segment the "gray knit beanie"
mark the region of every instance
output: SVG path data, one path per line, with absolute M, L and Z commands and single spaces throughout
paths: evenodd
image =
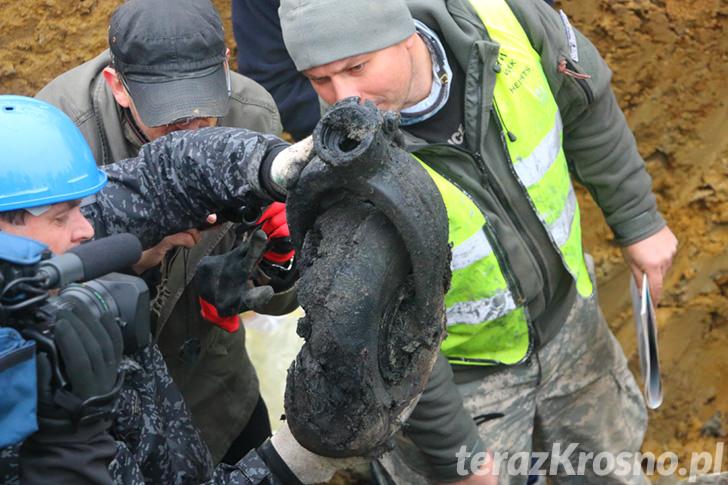
M 345 58 L 374 51 L 391 46 L 407 38 L 415 32 L 414 22 L 404 0 L 281 0 L 279 14 L 284 42 L 298 70 L 301 71 Z

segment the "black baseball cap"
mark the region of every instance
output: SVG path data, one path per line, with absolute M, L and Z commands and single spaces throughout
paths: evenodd
M 148 126 L 161 126 L 186 118 L 221 117 L 228 113 L 230 102 L 230 84 L 226 58 L 226 49 L 222 23 L 218 14 L 209 0 L 127 0 L 112 14 L 109 29 L 109 42 L 113 67 L 120 74 L 142 120 Z

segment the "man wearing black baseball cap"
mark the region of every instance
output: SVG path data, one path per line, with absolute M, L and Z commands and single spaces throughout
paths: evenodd
M 118 103 L 131 109 L 146 135 L 146 128 L 168 131 L 177 126 L 193 125 L 209 126 L 229 113 L 230 108 L 231 84 L 227 61 L 228 53 L 220 19 L 210 2 L 184 2 L 179 6 L 172 7 L 166 2 L 129 1 L 113 12 L 108 37 L 111 56 L 111 67 L 104 74 Z
M 250 129 L 256 132 L 278 134 L 281 130 L 279 115 L 271 96 L 255 82 L 229 70 L 222 21 L 209 0 L 127 0 L 111 16 L 108 35 L 109 49 L 93 59 L 59 76 L 41 90 L 36 96 L 59 107 L 75 122 L 91 147 L 98 164 L 102 165 L 137 156 L 142 145 L 174 131 L 196 129 L 215 125 Z M 244 346 L 244 330 L 237 319 L 231 323 L 225 319 L 202 317 L 196 274 L 199 262 L 204 256 L 229 252 L 235 243 L 235 231 L 228 224 L 205 231 L 191 230 L 165 238 L 158 246 L 147 251 L 137 269 L 157 292 L 151 311 L 156 324 L 156 338 L 171 374 L 190 408 L 194 422 L 211 451 L 214 461 L 236 462 L 249 449 L 263 441 L 270 431 L 265 405 L 260 397 L 257 377 Z M 295 308 L 295 295 L 286 281 L 275 288 L 279 292 L 267 306 L 253 309 L 265 313 L 283 314 Z M 275 272 L 286 266 L 275 252 Z M 266 269 L 268 250 L 260 264 L 267 277 L 271 274 Z

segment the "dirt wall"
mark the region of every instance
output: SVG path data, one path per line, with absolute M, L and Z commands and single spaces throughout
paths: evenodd
M 650 412 L 650 425 L 643 449 L 656 452 L 673 450 L 685 458 L 690 452 L 713 451 L 717 441 L 725 441 L 725 426 L 711 427 L 717 412 L 728 416 L 728 302 L 725 297 L 728 290 L 728 159 L 728 37 L 725 32 L 728 4 L 725 0 L 684 0 L 610 1 L 593 2 L 563 1 L 563 7 L 583 31 L 592 39 L 613 70 L 615 91 L 653 178 L 659 207 L 680 241 L 679 253 L 665 283 L 666 293 L 658 313 L 665 400 L 660 410 Z M 628 298 L 628 273 L 595 204 L 581 197 L 585 209 L 586 245 L 597 258 L 602 307 L 636 371 L 638 367 L 632 315 Z
M 674 450 L 685 456 L 692 451 L 714 450 L 716 441 L 725 440 L 725 431 L 715 413 L 728 414 L 728 253 L 728 109 L 728 36 L 725 31 L 728 9 L 727 0 L 563 0 L 560 5 L 570 16 L 573 23 L 593 40 L 614 71 L 614 87 L 653 178 L 659 206 L 680 241 L 680 251 L 666 282 L 666 295 L 658 313 L 666 401 L 660 410 L 650 413 L 650 425 L 644 447 L 648 451 Z M 55 76 L 100 52 L 105 46 L 106 22 L 119 0 L 36 1 L 0 0 L 0 92 L 30 95 Z M 584 213 L 586 245 L 597 261 L 601 301 L 606 315 L 636 369 L 635 341 L 628 298 L 627 270 L 597 207 L 581 193 L 580 199 Z M 213 1 L 221 11 L 232 47 L 229 1 Z M 719 425 L 704 429 L 705 422 Z
M 107 31 L 109 16 L 123 0 L 32 0 L 28 1 L 12 0 L 0 0 L 0 92 L 17 94 L 32 95 L 54 77 L 100 53 L 107 45 Z M 224 23 L 229 47 L 234 51 L 234 42 L 230 17 L 230 1 L 212 0 L 220 13 Z M 230 62 L 234 65 L 235 51 Z

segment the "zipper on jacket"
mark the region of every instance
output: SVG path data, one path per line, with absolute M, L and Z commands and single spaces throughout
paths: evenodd
M 482 229 L 491 245 L 501 268 L 503 274 L 514 297 L 515 302 L 520 306 L 524 306 L 526 302 L 523 292 L 519 283 L 509 264 L 506 264 L 508 259 L 505 251 L 499 242 L 491 226 L 488 222 L 485 210 L 473 196 L 458 183 L 439 171 L 438 174 L 447 180 L 468 197 L 481 212 L 486 222 Z M 481 173 L 492 178 L 489 172 L 485 172 L 485 168 L 482 158 L 465 149 L 455 145 L 444 144 L 425 145 L 429 148 L 452 149 L 462 153 L 472 160 Z M 512 220 L 514 215 L 507 208 L 503 206 L 500 198 L 502 193 L 498 192 L 493 194 L 495 203 L 497 203 L 500 210 Z M 494 193 L 493 184 L 487 184 Z
M 594 95 L 587 81 L 592 76 L 579 72 L 575 65 L 567 58 L 562 57 L 557 67 L 558 72 L 574 80 L 578 84 L 585 94 L 587 99 L 587 104 L 591 105 L 594 100 Z
M 498 242 L 489 225 L 488 230 L 496 244 L 493 247 L 495 252 L 497 247 L 496 256 L 503 268 L 503 273 L 505 278 L 514 292 L 515 301 L 519 305 L 525 307 L 526 302 L 523 290 L 517 278 L 509 264 L 505 264 L 508 260 L 505 252 L 502 247 Z M 495 180 L 479 153 L 476 151 L 471 152 L 460 147 L 454 147 L 460 150 L 467 155 L 471 157 L 482 174 L 489 178 L 487 185 L 494 194 L 496 201 L 505 215 L 513 219 L 510 208 L 502 205 L 506 202 L 506 198 L 501 198 L 502 193 L 495 183 L 489 182 Z M 476 133 L 482 136 L 483 126 L 483 111 L 478 109 L 478 115 L 476 121 Z M 483 106 L 483 90 L 478 88 L 478 102 L 477 106 Z M 481 87 L 484 83 L 483 69 L 479 69 L 479 84 Z M 529 342 L 532 336 L 529 333 Z M 480 212 L 484 213 L 482 207 Z
M 544 302 L 548 301 L 550 294 L 550 288 L 549 277 L 545 263 L 540 249 L 529 232 L 526 229 L 525 225 L 516 210 L 512 208 L 505 195 L 498 186 L 499 195 L 503 197 L 503 203 L 508 204 L 509 212 L 512 217 L 514 224 L 529 248 L 538 267 L 542 274 Z M 503 124 L 496 113 L 494 117 L 498 126 L 499 136 L 505 155 L 507 166 L 513 177 L 521 188 L 530 206 L 535 214 L 539 214 L 531 199 L 526 188 L 519 179 L 516 172 L 510 155 L 505 137 Z M 492 174 L 484 162 L 483 165 L 484 169 L 488 170 L 489 174 L 492 178 Z

